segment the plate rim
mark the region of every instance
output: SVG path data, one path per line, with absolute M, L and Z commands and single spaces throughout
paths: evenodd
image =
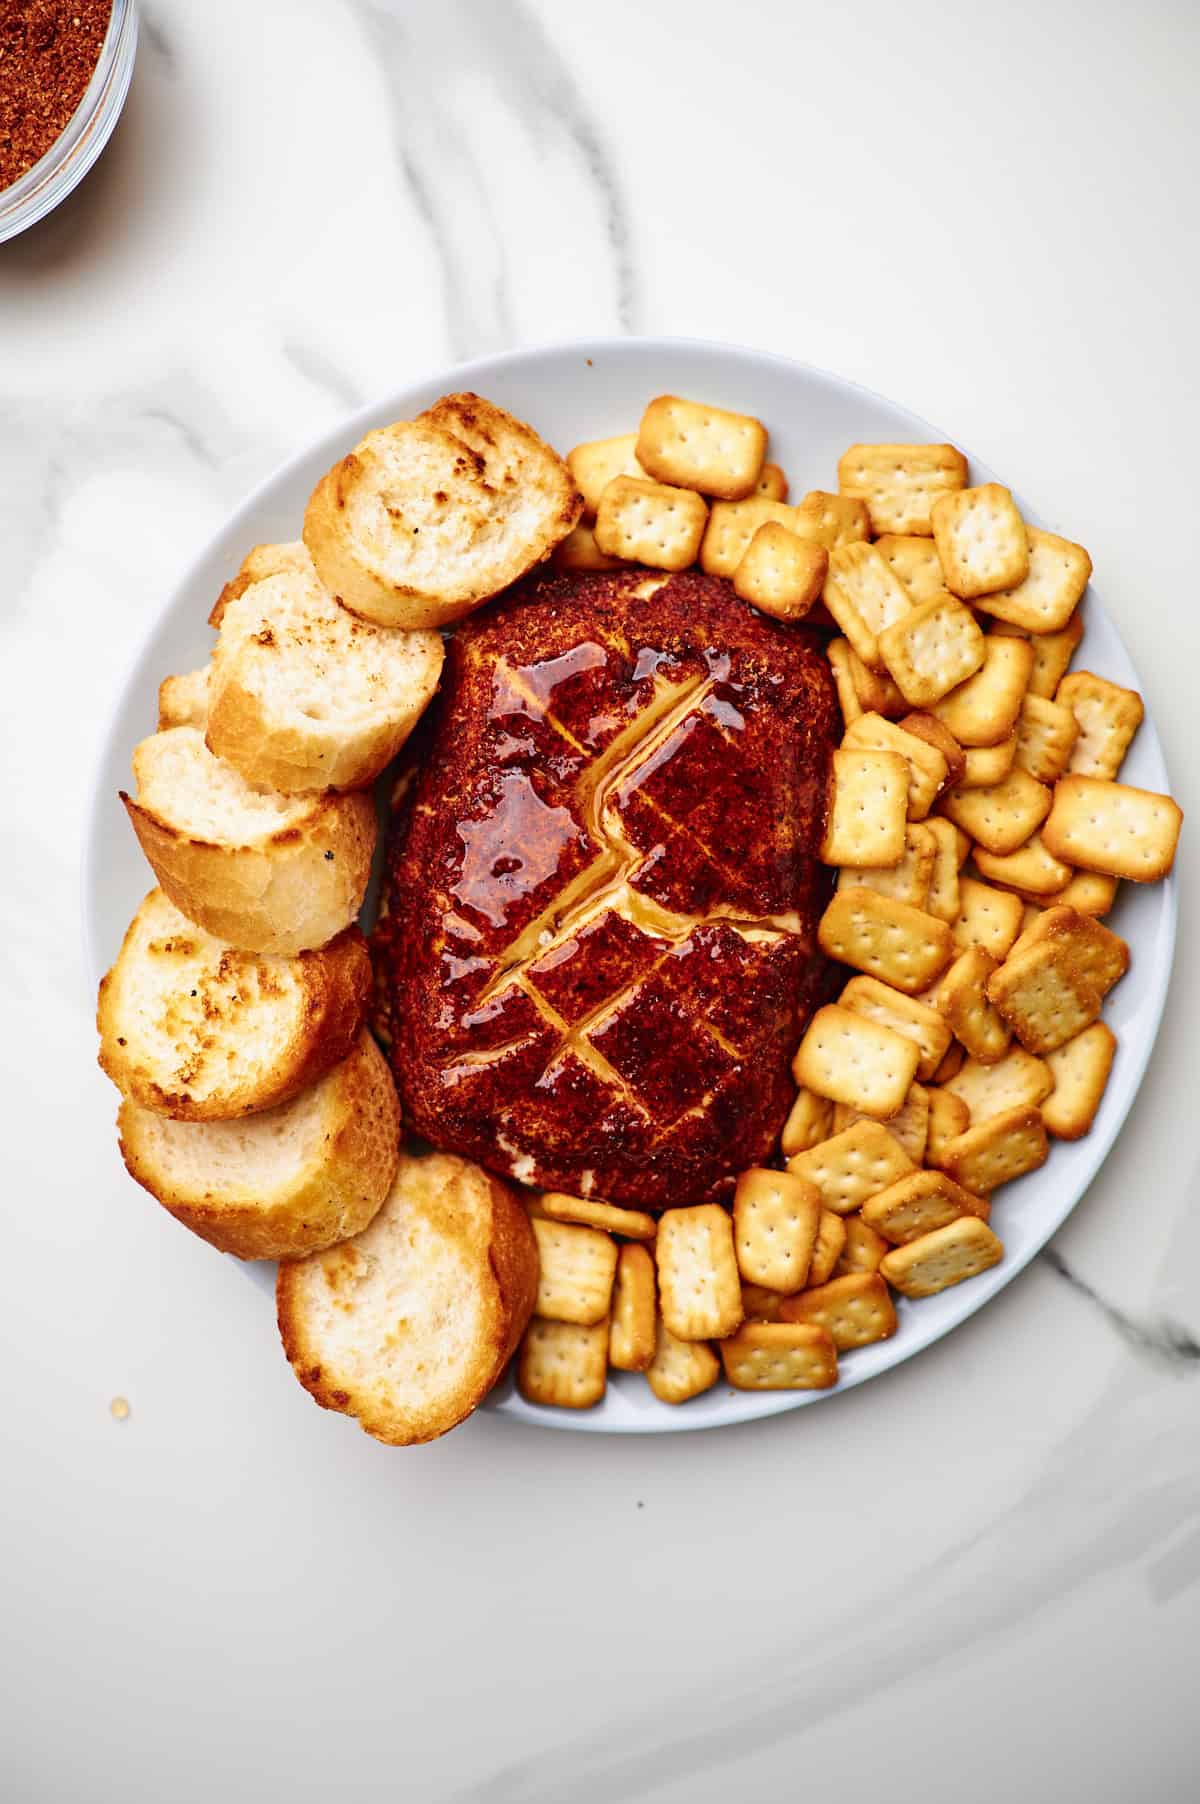
M 546 340 L 443 366 L 439 372 L 415 377 L 338 418 L 275 467 L 228 513 L 184 566 L 134 644 L 92 745 L 94 767 L 87 785 L 84 840 L 79 870 L 79 897 L 85 972 L 95 989 L 104 970 L 96 939 L 93 906 L 103 833 L 104 772 L 121 717 L 164 620 L 200 576 L 216 545 L 334 436 L 352 443 L 413 390 L 445 380 L 460 386 L 513 367 L 576 354 L 585 360 L 617 350 L 649 354 L 672 352 L 742 357 L 851 393 L 903 416 L 935 442 L 959 442 L 910 408 L 861 383 L 798 358 L 735 341 L 683 335 L 628 335 Z M 910 1327 L 903 1349 L 877 1369 L 855 1371 L 853 1362 L 830 1391 L 736 1393 L 741 1405 L 735 1418 L 717 1423 L 661 1403 L 643 1419 L 611 1421 L 589 1411 L 556 1410 L 529 1404 L 513 1393 L 511 1370 L 482 1406 L 491 1413 L 529 1426 L 580 1433 L 644 1434 L 718 1432 L 831 1399 L 898 1368 L 960 1327 L 1019 1277 L 1081 1203 L 1098 1176 L 1137 1099 L 1161 1029 L 1176 952 L 1179 905 L 1176 871 L 1154 887 L 1163 902 L 1158 937 L 1166 940 L 1146 1028 L 1137 1045 L 1122 1099 L 1097 1142 L 1086 1137 L 1092 1154 L 1086 1174 L 1065 1207 L 1053 1206 L 1046 1229 L 975 1282 L 986 1288 L 963 1287 L 967 1299 L 946 1318 Z M 1163 771 L 1164 791 L 1170 792 L 1169 770 L 1153 712 L 1147 708 L 1143 729 Z M 1118 625 L 1091 584 L 1091 595 L 1131 669 L 1142 680 Z M 1039 511 L 1026 505 L 1019 491 L 1008 484 L 1025 519 L 1039 523 Z M 1000 480 L 968 451 L 967 458 L 982 480 Z M 235 1262 L 252 1280 L 275 1269 Z

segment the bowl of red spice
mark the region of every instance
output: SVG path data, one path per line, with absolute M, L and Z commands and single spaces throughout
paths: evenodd
M 99 156 L 116 123 L 128 92 L 138 38 L 135 0 L 0 0 L 0 242 L 12 237 L 48 214 L 79 182 Z

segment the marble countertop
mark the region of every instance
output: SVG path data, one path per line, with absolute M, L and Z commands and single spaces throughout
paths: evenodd
M 1191 1712 L 1200 1576 L 1200 1126 L 1193 1060 L 1200 971 L 1190 930 L 1200 837 L 1183 837 L 1181 944 L 1164 1026 L 1140 1101 L 1099 1179 L 1051 1248 L 985 1311 L 918 1359 L 828 1406 L 718 1434 L 628 1440 L 537 1432 L 484 1416 L 428 1449 L 390 1452 L 314 1409 L 283 1364 L 264 1294 L 150 1203 L 124 1174 L 113 1141 L 114 1095 L 97 1070 L 79 927 L 78 864 L 90 774 L 114 692 L 166 590 L 231 507 L 282 459 L 371 395 L 491 348 L 627 330 L 715 336 L 781 350 L 876 388 L 946 426 L 1091 549 L 1107 602 L 1134 653 L 1185 808 L 1200 776 L 1194 725 L 1200 645 L 1194 588 L 1197 14 L 1167 0 L 1089 8 L 792 7 L 481 0 L 149 0 L 127 113 L 99 166 L 54 217 L 0 251 L 0 635 L 6 676 L 3 1086 L 6 1242 L 0 1264 L 6 1455 L 0 1498 L 0 1790 L 15 1802 L 411 1798 L 426 1804 L 693 1804 L 817 1793 L 855 1804 L 877 1799 L 1195 1798 L 1200 1738 Z

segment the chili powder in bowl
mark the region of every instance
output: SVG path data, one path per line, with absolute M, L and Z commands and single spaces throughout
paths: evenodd
M 44 217 L 75 187 L 101 152 L 114 127 L 128 91 L 136 49 L 137 19 L 134 0 L 0 0 L 0 243 Z

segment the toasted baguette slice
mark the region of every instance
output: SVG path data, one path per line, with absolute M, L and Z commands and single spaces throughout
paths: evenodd
M 355 1416 L 366 1433 L 395 1446 L 434 1439 L 464 1419 L 486 1395 L 507 1364 L 531 1315 L 538 1283 L 538 1255 L 527 1213 L 510 1190 L 496 1178 L 463 1159 L 439 1153 L 421 1159 L 402 1153 L 392 1191 L 367 1230 L 342 1245 L 280 1268 L 277 1284 L 278 1321 L 285 1352 L 300 1382 L 321 1406 Z
M 443 638 L 435 631 L 408 632 L 374 625 L 347 612 L 324 588 L 304 551 L 304 567 L 292 567 L 250 585 L 225 604 L 214 656 L 206 738 L 209 749 L 232 765 L 253 785 L 290 793 L 327 789 L 351 790 L 369 785 L 404 743 L 436 690 L 444 655 Z
M 348 1057 L 318 1082 L 276 1108 L 236 1121 L 190 1122 L 171 1120 L 125 1098 L 117 1115 L 121 1149 L 129 1173 L 181 1223 L 219 1249 L 245 1259 L 291 1259 L 321 1250 L 365 1229 L 389 1192 L 401 1144 L 399 1106 L 387 1062 L 365 1028 Z
M 97 1019 L 101 1067 L 123 1093 L 154 1112 L 190 1122 L 231 1119 L 274 1107 L 314 1082 L 347 1056 L 360 1031 L 371 996 L 371 964 L 360 930 L 352 927 L 324 949 L 284 959 L 236 950 L 186 919 L 159 889 L 145 898 L 128 930 L 116 963 L 100 984 Z
M 401 422 L 372 432 L 316 485 L 305 514 L 303 536 L 322 582 L 348 609 L 380 625 L 425 629 L 455 621 L 518 579 L 547 556 L 578 522 L 584 504 L 565 462 L 526 425 L 474 394 L 447 395 L 415 422 Z
M 303 573 L 312 569 L 311 560 L 302 540 L 283 543 L 268 543 L 253 547 L 246 555 L 236 575 L 222 589 L 209 615 L 208 624 L 215 629 L 220 628 L 226 607 L 252 585 L 273 576 L 291 571 Z
M 207 721 L 209 700 L 210 665 L 184 674 L 169 676 L 160 684 L 158 694 L 158 729 L 162 731 L 177 726 L 194 726 L 203 730 Z
M 121 795 L 136 834 L 162 888 L 184 914 L 216 936 L 244 949 L 286 955 L 326 944 L 356 919 L 365 893 L 377 831 L 375 809 L 368 794 L 284 796 L 251 788 L 236 770 L 210 753 L 198 728 L 178 727 L 152 736 L 137 747 L 132 760 L 138 798 Z

